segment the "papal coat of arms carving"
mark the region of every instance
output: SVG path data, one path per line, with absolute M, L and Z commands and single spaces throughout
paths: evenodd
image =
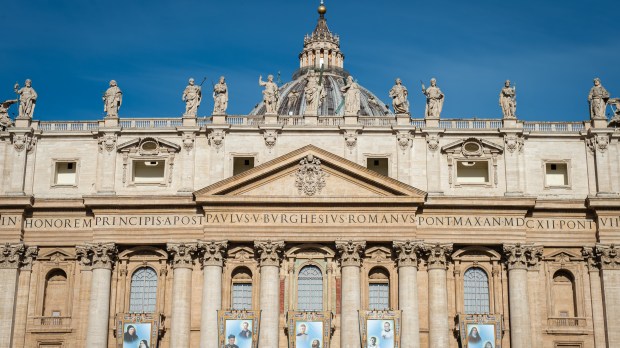
M 295 186 L 297 187 L 300 194 L 304 194 L 311 196 L 321 192 L 321 190 L 325 187 L 326 183 L 325 178 L 329 175 L 322 171 L 320 160 L 312 155 L 308 155 L 300 161 L 299 167 L 296 174 Z

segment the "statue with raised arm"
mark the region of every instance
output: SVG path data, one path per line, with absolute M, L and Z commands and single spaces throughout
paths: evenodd
M 613 123 L 617 125 L 620 123 L 620 98 L 610 98 L 607 102 L 611 107 L 614 114 L 610 123 Z
M 395 84 L 389 92 L 389 95 L 392 99 L 394 112 L 397 114 L 408 114 L 409 110 L 408 91 L 406 87 L 402 85 L 402 82 L 400 78 L 396 78 Z
M 588 100 L 590 105 L 590 115 L 591 119 L 606 119 L 605 111 L 607 103 L 610 97 L 608 91 L 603 87 L 599 78 L 594 78 L 594 85 L 591 89 L 588 96 Z
M 184 116 L 196 117 L 198 108 L 200 105 L 202 97 L 201 87 L 196 85 L 195 86 L 195 81 L 193 78 L 189 78 L 188 84 L 184 90 L 182 95 L 182 99 L 186 104 L 186 108 Z
M 25 86 L 20 89 L 19 84 L 15 84 L 14 88 L 15 92 L 18 96 L 19 100 L 19 110 L 17 118 L 22 119 L 32 119 L 36 103 L 38 96 L 36 92 L 32 87 L 32 82 L 29 78 L 25 82 Z
M 503 118 L 509 119 L 512 118 L 516 118 L 516 91 L 515 87 L 511 87 L 511 83 L 509 80 L 505 80 L 505 85 L 500 92 L 499 97 L 499 104 L 502 110 L 503 114 Z
M 104 112 L 106 112 L 106 117 L 114 118 L 118 118 L 118 112 L 122 104 L 122 92 L 118 86 L 115 80 L 110 80 L 109 87 L 106 91 L 103 96 L 104 106 Z
M 12 100 L 7 100 L 1 103 L 0 104 L 0 130 L 3 130 L 7 128 L 12 125 L 12 121 L 11 120 L 8 112 L 11 105 L 18 102 L 18 101 L 19 100 L 16 99 Z
M 318 116 L 318 111 L 319 107 L 326 95 L 325 88 L 319 83 L 320 76 L 317 75 L 314 70 L 310 70 L 306 77 L 306 85 L 304 88 L 305 104 L 305 108 L 304 115 L 314 116 Z
M 263 97 L 263 101 L 265 105 L 266 110 L 266 114 L 270 114 L 273 115 L 277 114 L 277 110 L 279 95 L 278 86 L 273 80 L 273 75 L 268 75 L 266 82 L 262 80 L 262 74 L 259 78 L 259 86 L 263 86 L 266 88 L 262 91 Z
M 228 91 L 224 76 L 221 76 L 218 83 L 214 85 L 213 90 L 214 107 L 213 112 L 214 115 L 225 115 L 227 110 L 228 102 Z
M 425 96 L 427 100 L 425 112 L 425 118 L 439 119 L 443 107 L 444 99 L 444 95 L 436 84 L 436 79 L 432 78 L 430 81 L 430 85 L 427 89 L 422 83 L 422 91 Z
M 359 85 L 354 80 L 352 76 L 347 76 L 347 84 L 341 88 L 341 92 L 343 92 L 345 101 L 344 104 L 345 111 L 344 116 L 357 116 L 361 108 L 361 91 Z

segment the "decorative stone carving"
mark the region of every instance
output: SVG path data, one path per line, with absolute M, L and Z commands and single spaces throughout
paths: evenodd
M 603 153 L 608 149 L 609 143 L 610 142 L 609 135 L 605 134 L 595 134 L 591 137 L 586 139 L 586 144 L 591 152 L 594 153 L 598 152 Z
M 429 243 L 423 245 L 423 251 L 425 252 L 427 259 L 427 265 L 428 269 L 446 269 L 448 265 L 449 256 L 452 252 L 454 246 L 450 243 Z
M 542 257 L 543 253 L 543 247 L 532 244 L 524 244 L 519 243 L 515 244 L 504 244 L 503 249 L 507 261 L 508 269 L 527 269 L 536 266 Z
M 389 92 L 389 95 L 392 99 L 393 103 L 392 103 L 395 114 L 409 114 L 409 102 L 407 98 L 408 96 L 408 91 L 406 87 L 402 85 L 402 82 L 400 78 L 396 78 L 395 84 Z
M 203 253 L 203 266 L 217 266 L 222 267 L 224 260 L 224 255 L 226 251 L 228 245 L 228 241 L 210 241 L 206 242 L 199 242 L 198 247 Z
M 17 152 L 21 152 L 25 150 L 29 152 L 33 149 L 37 142 L 37 138 L 33 136 L 30 134 L 14 134 L 13 137 L 13 145 L 15 149 Z
M 515 151 L 519 153 L 522 152 L 524 144 L 524 139 L 521 137 L 517 135 L 511 135 L 513 134 L 505 136 L 504 141 L 505 141 L 506 149 L 511 153 L 515 153 Z
M 12 121 L 11 120 L 8 112 L 11 105 L 18 102 L 17 98 L 14 100 L 7 100 L 1 103 L 0 104 L 0 130 L 3 130 L 7 128 L 12 125 Z
M 31 270 L 34 261 L 38 255 L 38 248 L 35 246 L 31 246 L 26 248 L 22 262 L 22 270 Z
M 200 86 L 195 85 L 195 80 L 192 78 L 190 78 L 186 87 L 183 92 L 182 97 L 182 101 L 186 103 L 186 109 L 183 117 L 196 117 L 198 109 L 200 105 L 202 97 L 202 92 Z
M 607 103 L 611 108 L 614 114 L 611 121 L 610 122 L 610 126 L 614 126 L 617 127 L 620 123 L 620 98 L 610 98 L 607 102 Z
M 116 146 L 117 138 L 116 134 L 102 134 L 98 139 L 99 148 L 99 152 L 102 153 L 104 150 L 108 152 L 112 152 L 114 150 Z
M 608 91 L 603 87 L 599 78 L 595 78 L 593 81 L 594 85 L 591 89 L 588 96 L 588 100 L 590 109 L 590 115 L 591 119 L 606 119 L 605 111 L 607 103 L 610 97 Z
M 361 256 L 366 246 L 366 241 L 354 241 L 351 240 L 347 241 L 337 241 L 335 242 L 337 250 L 341 253 L 341 267 L 351 266 L 360 267 L 361 263 Z
M 117 255 L 117 249 L 115 243 L 88 243 L 76 246 L 76 253 L 78 257 L 78 260 L 83 267 L 91 267 L 94 269 L 112 269 Z
M 213 87 L 213 94 L 214 104 L 213 115 L 225 115 L 227 110 L 228 102 L 228 91 L 224 76 L 221 76 L 218 83 Z
M 614 244 L 604 245 L 606 244 L 597 244 L 595 248 L 595 253 L 599 260 L 601 268 L 604 270 L 620 270 L 620 249 Z
M 271 149 L 275 146 L 277 139 L 277 134 L 278 134 L 277 130 L 273 129 L 268 129 L 264 131 L 263 136 L 265 141 L 265 145 L 270 149 Z
M 325 177 L 328 176 L 322 169 L 320 160 L 312 155 L 308 155 L 300 161 L 298 170 L 295 175 L 296 176 L 295 185 L 297 187 L 299 194 L 304 194 L 309 196 L 313 196 L 317 193 L 321 193 L 321 191 L 326 185 Z
M 262 93 L 263 95 L 263 100 L 266 110 L 266 114 L 273 115 L 277 115 L 277 109 L 279 97 L 279 90 L 277 84 L 273 80 L 273 75 L 268 75 L 266 82 L 262 80 L 262 74 L 259 78 L 259 86 L 264 86 L 265 88 Z
M 408 147 L 409 149 L 412 145 L 412 137 L 410 132 L 406 131 L 398 131 L 396 135 L 398 144 L 402 151 L 405 152 Z
M 192 268 L 193 264 L 197 251 L 197 243 L 169 243 L 167 246 L 167 250 L 171 257 L 171 261 L 174 268 Z
M 223 145 L 224 140 L 225 136 L 225 130 L 221 129 L 213 129 L 209 134 L 208 138 L 209 142 L 209 144 L 219 151 L 219 150 Z
M 600 261 L 601 260 L 597 257 L 597 253 L 595 248 L 593 247 L 583 247 L 582 251 L 582 255 L 587 264 L 589 272 L 597 272 L 599 271 L 601 266 Z
M 432 152 L 436 152 L 439 148 L 439 135 L 437 134 L 428 134 L 426 137 L 427 146 L 430 151 Z
M 422 91 L 426 98 L 427 99 L 425 113 L 425 118 L 430 119 L 439 119 L 442 111 L 445 97 L 444 95 L 436 84 L 436 79 L 432 78 L 430 81 L 430 85 L 427 89 L 423 83 L 422 86 Z
M 254 247 L 259 258 L 260 266 L 279 266 L 282 252 L 285 245 L 284 241 L 274 241 L 269 240 L 265 241 L 254 241 Z
M 25 250 L 25 247 L 23 243 L 18 243 L 14 244 L 6 243 L 0 246 L 0 269 L 17 269 L 21 265 Z
M 118 112 L 122 104 L 122 91 L 117 85 L 116 80 L 110 80 L 109 87 L 106 91 L 103 96 L 104 106 L 104 112 L 106 112 L 106 118 L 118 118 Z
M 424 243 L 421 241 L 393 241 L 393 247 L 397 255 L 397 261 L 399 267 L 417 267 L 419 260 L 418 256 L 424 251 Z
M 32 87 L 32 82 L 30 79 L 26 79 L 24 87 L 20 89 L 19 84 L 15 84 L 14 89 L 19 98 L 19 108 L 18 119 L 32 119 L 38 96 L 36 92 Z
M 188 152 L 186 153 L 190 153 L 194 147 L 195 135 L 190 133 L 187 133 L 183 135 L 183 139 L 182 144 L 183 148 Z
M 344 133 L 345 143 L 350 152 L 354 149 L 357 143 L 357 132 L 354 130 L 344 130 Z
M 509 85 L 512 83 L 508 80 L 506 80 L 505 85 L 500 92 L 499 97 L 499 104 L 502 110 L 504 120 L 505 119 L 516 119 L 516 87 Z
M 326 95 L 326 90 L 325 92 L 324 86 L 321 85 L 320 76 L 316 74 L 314 70 L 310 70 L 306 77 L 306 85 L 304 88 L 305 104 L 305 108 L 304 115 L 311 116 L 317 116 L 319 107 Z
M 354 80 L 352 76 L 348 76 L 346 80 L 347 82 L 345 86 L 341 87 L 341 90 L 344 94 L 344 106 L 345 110 L 344 115 L 347 116 L 357 116 L 361 108 L 361 91 L 359 85 Z

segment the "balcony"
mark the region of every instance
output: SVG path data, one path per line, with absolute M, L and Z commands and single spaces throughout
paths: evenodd
M 592 329 L 587 327 L 587 318 L 583 317 L 548 317 L 547 328 L 547 333 L 552 334 L 577 335 L 586 335 L 592 333 Z
M 72 326 L 72 321 L 71 317 L 51 316 L 37 316 L 35 317 L 31 317 L 29 322 L 28 332 L 70 332 L 72 331 L 71 324 Z

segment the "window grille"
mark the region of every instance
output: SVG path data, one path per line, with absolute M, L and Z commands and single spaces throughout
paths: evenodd
M 152 268 L 146 267 L 142 267 L 134 272 L 131 279 L 130 302 L 130 312 L 135 313 L 153 313 L 156 311 L 157 293 L 157 284 L 158 280 L 157 273 Z
M 489 305 L 489 286 L 488 277 L 485 271 L 480 268 L 469 268 L 464 274 L 464 299 L 465 313 L 468 314 L 489 313 L 490 310 Z
M 389 283 L 369 283 L 369 310 L 384 310 L 389 309 Z
M 232 290 L 232 309 L 237 310 L 252 310 L 252 283 L 233 283 Z
M 321 270 L 315 266 L 305 266 L 300 271 L 298 278 L 298 290 L 297 294 L 298 300 L 298 309 L 304 311 L 323 311 L 323 278 Z

